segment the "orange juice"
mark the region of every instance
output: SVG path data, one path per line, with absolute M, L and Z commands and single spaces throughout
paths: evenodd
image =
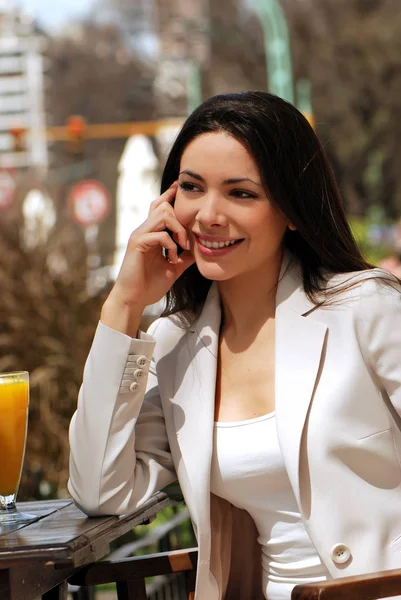
M 0 374 L 0 495 L 5 496 L 15 494 L 19 485 L 24 455 L 27 428 L 29 397 L 29 388 L 28 373 L 15 374 Z

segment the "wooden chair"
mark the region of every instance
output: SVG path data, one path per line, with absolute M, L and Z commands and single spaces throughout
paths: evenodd
M 291 600 L 373 600 L 395 596 L 401 596 L 401 569 L 397 569 L 364 575 L 334 579 L 319 583 L 297 585 L 292 592 Z
M 192 600 L 194 596 L 197 556 L 197 549 L 174 551 L 112 561 L 101 561 L 82 568 L 79 572 L 69 579 L 70 584 L 85 586 L 92 586 L 104 583 L 116 582 L 118 600 L 146 600 L 145 577 L 182 572 L 186 573 L 186 592 L 188 600 Z M 340 578 L 317 583 L 298 585 L 293 589 L 291 600 L 374 600 L 396 596 L 401 596 L 401 569 L 392 570 L 364 575 Z M 237 600 L 252 600 L 239 598 Z
M 188 600 L 192 600 L 194 596 L 196 571 L 198 551 L 194 549 L 181 550 L 115 560 L 96 562 L 82 568 L 67 581 L 71 584 L 81 586 L 92 586 L 107 583 L 116 582 L 118 600 L 146 600 L 146 593 L 145 578 L 153 576 L 180 573 L 185 573 L 186 587 L 186 593 Z

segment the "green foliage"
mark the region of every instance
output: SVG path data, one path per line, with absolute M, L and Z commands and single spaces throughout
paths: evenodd
M 354 236 L 365 258 L 372 264 L 376 264 L 384 258 L 394 253 L 394 247 L 392 243 L 375 245 L 371 242 L 369 236 L 369 229 L 373 224 L 382 225 L 391 225 L 391 222 L 382 222 L 372 221 L 371 217 L 366 218 L 358 217 L 349 217 L 349 222 Z
M 181 524 L 169 533 L 168 538 L 168 543 L 169 549 L 174 550 L 182 548 L 187 548 L 195 546 L 196 542 L 190 520 L 188 519 Z M 135 537 L 139 539 L 149 534 L 151 530 L 169 521 L 178 513 L 184 510 L 184 506 L 179 506 L 173 505 L 168 507 L 159 513 L 154 521 L 148 525 L 139 526 L 135 528 Z M 159 545 L 158 543 L 143 548 L 136 554 L 141 555 L 159 551 Z

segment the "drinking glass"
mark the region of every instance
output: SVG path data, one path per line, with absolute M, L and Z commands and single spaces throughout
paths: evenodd
M 37 516 L 19 512 L 16 507 L 15 501 L 20 481 L 25 451 L 28 419 L 29 393 L 29 373 L 25 371 L 20 372 L 0 373 L 0 524 L 23 523 L 37 519 Z

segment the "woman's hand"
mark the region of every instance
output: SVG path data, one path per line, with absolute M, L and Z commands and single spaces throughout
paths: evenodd
M 189 246 L 187 234 L 185 229 L 176 218 L 172 204 L 177 190 L 177 181 L 171 187 L 152 203 L 148 218 L 142 225 L 131 234 L 123 262 L 114 286 L 102 309 L 101 319 L 104 324 L 135 337 L 139 321 L 145 307 L 158 301 L 166 294 L 173 284 L 188 267 L 194 263 L 194 258 L 188 250 Z M 178 243 L 184 251 L 179 257 L 177 251 Z M 168 251 L 168 260 L 163 254 L 163 248 Z M 170 230 L 174 239 L 170 236 L 166 229 Z

